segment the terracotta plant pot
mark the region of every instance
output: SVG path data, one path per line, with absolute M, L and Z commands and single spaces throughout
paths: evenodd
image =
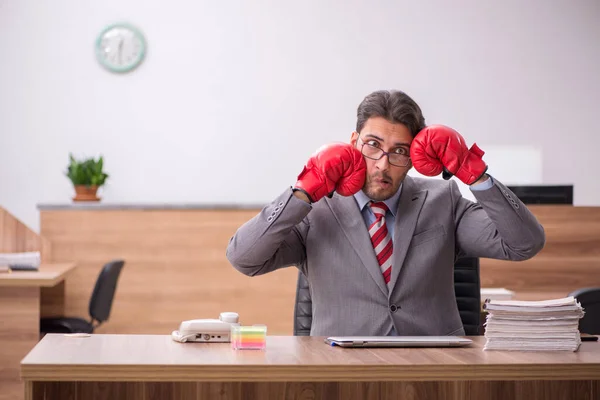
M 73 201 L 98 201 L 101 199 L 97 195 L 98 186 L 75 185 L 75 189 L 76 195 L 73 199 Z

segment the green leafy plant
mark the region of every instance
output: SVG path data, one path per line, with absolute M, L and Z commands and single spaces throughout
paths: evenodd
M 104 184 L 109 175 L 103 172 L 103 158 L 101 155 L 96 161 L 94 158 L 90 158 L 82 160 L 76 160 L 71 153 L 69 156 L 70 160 L 67 170 L 65 174 L 71 181 L 75 185 L 97 186 L 99 187 Z

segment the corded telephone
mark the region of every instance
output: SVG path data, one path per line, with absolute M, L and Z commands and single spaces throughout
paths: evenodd
M 220 314 L 219 319 L 200 319 L 183 321 L 180 325 L 179 330 L 173 331 L 171 335 L 173 340 L 180 342 L 230 342 L 231 325 L 235 325 L 239 326 L 239 315 L 234 312 L 224 312 Z

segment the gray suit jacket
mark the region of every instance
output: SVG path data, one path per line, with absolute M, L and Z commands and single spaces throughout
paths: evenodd
M 455 181 L 407 177 L 403 184 L 395 225 L 392 275 L 389 285 L 385 284 L 371 244 L 367 228 L 354 197 L 345 197 L 335 194 L 331 199 L 325 198 L 311 206 L 292 195 L 291 187 L 241 227 L 231 239 L 227 249 L 227 258 L 236 269 L 249 276 L 260 275 L 283 267 L 296 266 L 306 275 L 310 283 L 313 311 L 311 335 L 323 336 L 342 335 L 388 335 L 394 327 L 398 335 L 463 335 L 464 331 L 455 298 L 453 272 L 455 259 L 461 256 L 494 258 L 508 260 L 525 260 L 537 254 L 545 245 L 544 229 L 522 202 L 508 189 L 498 181 L 489 190 L 473 191 L 478 203 L 474 203 L 462 197 Z

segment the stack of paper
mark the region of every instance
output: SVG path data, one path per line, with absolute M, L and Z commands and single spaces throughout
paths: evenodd
M 581 342 L 578 328 L 579 320 L 584 314 L 582 307 L 573 296 L 565 298 L 541 301 L 502 301 L 492 300 L 485 303 L 484 308 L 488 313 L 485 324 L 485 336 L 487 340 L 483 350 L 512 350 L 535 351 L 551 351 L 555 350 L 574 351 L 578 349 Z
M 0 253 L 0 265 L 5 266 L 28 266 L 36 268 L 40 266 L 41 261 L 40 252 L 22 252 L 20 253 Z

